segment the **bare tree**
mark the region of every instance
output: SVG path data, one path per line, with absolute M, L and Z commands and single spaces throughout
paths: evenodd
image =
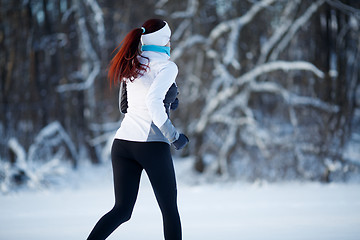
M 218 14 L 206 31 L 192 28 L 196 23 L 197 17 L 206 15 L 206 10 L 198 8 L 171 14 L 175 22 L 181 15 L 182 21 L 178 26 L 181 33 L 175 32 L 179 42 L 172 55 L 182 63 L 185 74 L 182 88 L 191 97 L 186 99 L 186 113 L 176 115 L 181 119 L 194 140 L 190 154 L 195 156 L 195 166 L 198 171 L 215 172 L 224 176 L 241 176 L 247 179 L 263 178 L 273 180 L 288 178 L 300 178 L 329 181 L 339 173 L 358 172 L 358 164 L 344 161 L 343 154 L 344 143 L 349 141 L 348 134 L 343 130 L 351 128 L 350 122 L 356 117 L 348 112 L 342 103 L 351 104 L 351 112 L 356 108 L 355 99 L 334 101 L 327 98 L 324 94 L 333 94 L 341 89 L 343 96 L 355 96 L 358 86 L 358 70 L 352 70 L 351 84 L 354 88 L 346 90 L 348 86 L 339 86 L 345 82 L 346 72 L 339 73 L 340 69 L 344 70 L 348 65 L 336 60 L 337 64 L 330 67 L 330 63 L 341 55 L 340 50 L 350 49 L 343 45 L 336 50 L 333 46 L 325 45 L 320 41 L 332 39 L 330 35 L 344 42 L 344 37 L 357 45 L 360 41 L 353 34 L 358 35 L 358 28 L 350 27 L 359 25 L 359 20 L 356 16 L 358 10 L 337 1 L 284 1 L 265 0 L 246 3 L 227 1 L 227 6 L 221 5 L 225 10 L 219 11 L 219 4 L 225 4 L 221 1 L 212 1 Z M 328 21 L 338 21 L 337 17 L 327 20 L 324 26 L 322 14 L 328 12 L 335 12 L 349 19 L 342 24 L 343 30 L 334 29 L 334 23 Z M 324 90 L 331 76 L 337 83 L 333 89 Z M 189 0 L 187 6 L 199 6 L 199 1 Z M 231 9 L 239 10 L 242 14 L 233 16 Z M 324 58 L 323 54 L 328 51 L 336 51 Z M 353 69 L 358 69 L 358 63 L 352 62 Z M 357 59 L 351 52 L 351 59 Z
M 0 131 L 0 180 L 2 189 L 8 188 L 15 178 L 37 186 L 43 182 L 47 172 L 57 171 L 56 159 L 69 160 L 75 168 L 80 161 L 88 159 L 94 163 L 107 161 L 112 138 L 121 121 L 117 101 L 117 88 L 110 89 L 106 79 L 106 69 L 113 50 L 129 30 L 140 26 L 145 19 L 157 17 L 166 19 L 172 27 L 172 58 L 179 66 L 180 108 L 172 114 L 176 125 L 190 136 L 190 145 L 180 154 L 194 157 L 194 169 L 210 176 L 237 177 L 249 180 L 305 179 L 326 181 L 346 180 L 359 173 L 359 163 L 353 156 L 360 156 L 360 115 L 359 62 L 360 2 L 353 0 L 296 0 L 292 1 L 280 0 L 193 0 L 181 1 L 153 0 L 144 1 L 84 0 L 0 0 Z M 31 170 L 37 164 L 44 166 L 42 174 Z

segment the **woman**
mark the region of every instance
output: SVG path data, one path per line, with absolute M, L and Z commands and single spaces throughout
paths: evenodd
M 100 240 L 105 239 L 121 224 L 130 219 L 137 196 L 142 169 L 145 170 L 150 180 L 163 217 L 164 236 L 166 240 L 181 240 L 181 225 L 177 205 L 177 194 L 175 174 L 170 149 L 170 143 L 177 149 L 182 149 L 188 142 L 188 138 L 183 134 L 178 132 L 169 119 L 169 109 L 177 108 L 177 88 L 175 82 L 178 70 L 176 64 L 169 60 L 170 56 L 170 42 L 171 30 L 165 21 L 158 19 L 150 19 L 143 24 L 141 28 L 137 28 L 129 32 L 121 44 L 121 48 L 110 63 L 108 76 L 111 82 L 121 81 L 120 96 L 120 107 L 125 116 L 120 127 L 116 133 L 111 152 L 115 195 L 115 204 L 111 211 L 104 215 L 98 222 L 90 234 L 87 240 Z M 140 40 L 142 44 L 142 51 L 139 50 Z

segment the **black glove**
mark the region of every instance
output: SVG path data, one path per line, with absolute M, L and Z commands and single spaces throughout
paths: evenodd
M 180 134 L 178 139 L 172 143 L 177 151 L 178 150 L 179 150 L 185 147 L 189 141 L 188 137 L 182 133 Z
M 171 106 L 172 111 L 173 110 L 177 107 L 178 101 L 177 96 L 179 93 L 178 94 L 178 89 L 175 83 L 173 83 L 168 90 L 163 101 L 165 108 L 169 109 L 170 105 L 176 104 L 173 106 Z
M 177 97 L 170 105 L 170 109 L 172 110 L 176 110 L 179 104 L 179 101 Z

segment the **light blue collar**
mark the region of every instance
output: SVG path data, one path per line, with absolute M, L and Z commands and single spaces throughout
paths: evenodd
M 166 53 L 170 58 L 170 47 L 165 46 L 149 45 L 143 45 L 141 48 L 142 51 L 153 51 L 157 52 Z

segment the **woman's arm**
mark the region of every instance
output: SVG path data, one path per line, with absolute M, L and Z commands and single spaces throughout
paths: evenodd
M 148 93 L 146 98 L 146 102 L 149 112 L 154 123 L 161 131 L 164 135 L 170 142 L 174 142 L 179 138 L 179 134 L 175 128 L 172 124 L 166 113 L 163 101 L 167 92 L 172 84 L 174 83 L 178 72 L 178 69 L 175 63 L 169 61 L 159 72 L 151 86 Z

